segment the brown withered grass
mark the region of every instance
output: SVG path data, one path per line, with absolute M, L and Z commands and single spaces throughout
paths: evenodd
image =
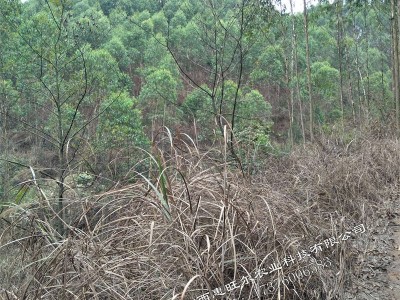
M 235 281 L 240 287 L 218 299 L 338 299 L 351 284 L 351 273 L 357 273 L 357 263 L 366 255 L 367 243 L 376 217 L 389 211 L 388 199 L 399 196 L 400 146 L 396 140 L 359 138 L 340 144 L 327 139 L 280 157 L 270 157 L 261 164 L 253 175 L 244 175 L 231 159 L 226 143 L 215 145 L 208 150 L 200 150 L 189 136 L 181 136 L 178 144 L 167 130 L 149 155 L 147 174 L 135 173 L 134 168 L 128 175 L 133 183 L 82 199 L 71 193 L 65 213 L 65 234 L 61 236 L 55 226 L 57 215 L 52 208 L 52 198 L 40 193 L 41 182 L 37 182 L 39 199 L 27 205 L 14 205 L 3 211 L 1 216 L 0 275 L 1 298 L 9 299 L 193 299 Z M 242 279 L 250 274 L 254 279 L 256 270 L 269 268 L 272 264 L 308 248 L 321 242 L 323 251 L 314 256 L 318 261 L 328 257 L 333 264 L 288 283 L 283 277 L 302 268 L 306 263 L 298 261 L 275 272 L 241 285 Z M 323 241 L 349 231 L 357 224 L 364 224 L 367 231 L 326 249 Z M 268 289 L 268 282 L 274 282 L 275 288 Z

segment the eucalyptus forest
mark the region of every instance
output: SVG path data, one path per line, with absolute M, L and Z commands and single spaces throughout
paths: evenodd
M 0 299 L 400 299 L 400 115 L 400 2 L 396 0 L 115 0 L 0 0 Z

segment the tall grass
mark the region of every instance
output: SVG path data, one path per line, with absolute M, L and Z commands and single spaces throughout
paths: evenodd
M 368 239 L 377 215 L 390 209 L 388 199 L 399 196 L 400 146 L 397 141 L 386 139 L 377 140 L 359 139 L 344 145 L 333 144 L 327 140 L 303 149 L 295 149 L 288 156 L 268 158 L 254 175 L 246 175 L 232 164 L 224 142 L 207 150 L 200 150 L 194 140 L 184 134 L 180 136 L 179 145 L 170 132 L 166 131 L 155 145 L 148 159 L 148 172 L 142 175 L 131 170 L 132 184 L 83 198 L 76 197 L 80 193 L 71 193 L 65 209 L 67 234 L 61 237 L 54 226 L 59 215 L 52 209 L 54 200 L 45 193 L 38 182 L 38 200 L 30 203 L 10 206 L 1 214 L 0 276 L 1 296 L 6 299 L 192 299 L 221 287 L 250 275 L 254 278 L 255 271 L 270 266 L 272 262 L 279 261 L 330 237 L 337 236 L 362 223 L 368 230 L 361 236 L 356 236 L 314 255 L 317 261 L 329 257 L 332 265 L 290 283 L 282 279 L 305 266 L 303 262 L 297 262 L 276 272 L 245 284 L 231 293 L 225 291 L 225 299 L 340 299 L 358 271 L 357 266 L 369 250 Z M 268 290 L 265 285 L 274 279 L 277 286 Z

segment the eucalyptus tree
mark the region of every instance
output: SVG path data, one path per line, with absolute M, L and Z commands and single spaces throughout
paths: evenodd
M 396 111 L 396 126 L 398 134 L 400 134 L 400 74 L 400 40 L 399 36 L 400 32 L 400 1 L 396 0 L 391 0 L 391 18 L 392 44 L 392 51 L 393 71 L 393 75 L 392 77 L 393 83 L 394 99 Z
M 309 39 L 309 30 L 307 4 L 306 0 L 303 0 L 304 9 L 303 10 L 304 22 L 304 26 L 306 49 L 307 74 L 308 95 L 309 99 L 309 124 L 310 136 L 310 140 L 313 141 L 314 137 L 314 107 L 312 94 L 311 77 L 311 64 L 310 60 Z
M 188 1 L 195 10 L 191 19 L 186 22 L 187 33 L 181 41 L 196 46 L 191 49 L 181 49 L 172 37 L 169 30 L 165 45 L 172 56 L 181 73 L 195 88 L 200 90 L 209 97 L 211 104 L 211 112 L 221 136 L 226 135 L 226 127 L 231 137 L 227 139 L 232 156 L 239 160 L 234 148 L 234 134 L 237 123 L 238 104 L 240 97 L 240 90 L 244 83 L 245 73 L 245 67 L 248 53 L 256 39 L 256 35 L 248 34 L 251 27 L 252 20 L 259 5 L 258 1 L 227 1 L 219 3 L 212 0 L 203 0 L 202 5 L 194 4 Z M 234 91 L 232 99 L 227 99 L 227 89 L 234 86 Z M 229 112 L 224 111 L 227 107 L 231 107 Z M 201 75 L 194 75 L 194 71 Z M 234 81 L 234 85 L 228 83 Z M 230 106 L 226 104 L 232 102 Z
M 24 97 L 33 97 L 40 107 L 44 126 L 39 126 L 38 131 L 47 137 L 52 149 L 56 151 L 57 159 L 55 166 L 56 174 L 54 178 L 58 185 L 57 199 L 58 227 L 60 234 L 64 233 L 66 190 L 65 180 L 71 168 L 79 149 L 78 137 L 82 137 L 87 122 L 81 112 L 81 108 L 87 100 L 91 84 L 89 76 L 86 55 L 91 47 L 79 43 L 79 24 L 71 24 L 68 2 L 62 1 L 49 1 L 45 0 L 43 8 L 38 11 L 25 10 L 25 14 L 32 14 L 30 18 L 24 17 L 24 21 L 18 29 L 23 45 L 25 65 L 27 75 L 21 78 L 21 83 L 27 86 L 32 86 L 32 91 L 27 91 Z
M 21 113 L 21 106 L 18 99 L 18 93 L 15 88 L 14 84 L 15 80 L 15 64 L 17 59 L 15 53 L 18 46 L 18 37 L 12 29 L 12 25 L 7 21 L 16 19 L 21 6 L 16 2 L 8 3 L 4 1 L 0 1 L 0 53 L 0 142 L 0 196 L 1 202 L 5 202 L 9 200 L 10 180 L 12 176 L 11 167 L 6 161 L 10 158 L 11 150 L 13 146 L 10 140 L 15 128 L 18 128 L 18 122 L 12 117 Z
M 19 119 L 27 130 L 44 142 L 39 146 L 44 154 L 54 153 L 54 159 L 47 157 L 42 168 L 53 169 L 46 174 L 56 182 L 57 190 L 55 194 L 57 227 L 59 234 L 63 235 L 68 218 L 66 177 L 72 172 L 80 168 L 87 146 L 92 143 L 96 133 L 96 120 L 122 93 L 128 79 L 119 72 L 117 63 L 106 49 L 97 49 L 104 41 L 93 40 L 83 33 L 97 30 L 95 22 L 82 23 L 84 19 L 78 18 L 73 10 L 73 2 L 65 1 L 37 0 L 23 4 L 20 17 L 16 19 L 7 18 L 7 21 L 13 29 L 19 40 L 19 46 L 16 51 L 19 59 L 17 65 L 18 70 L 15 81 L 15 88 L 19 94 L 19 101 L 24 104 L 22 115 Z M 101 105 L 104 98 L 111 101 L 108 106 Z

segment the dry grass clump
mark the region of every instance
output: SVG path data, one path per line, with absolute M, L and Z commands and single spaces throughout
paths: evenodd
M 224 292 L 220 299 L 338 299 L 350 283 L 350 271 L 358 255 L 363 253 L 362 240 L 367 240 L 371 218 L 383 209 L 385 202 L 399 182 L 400 145 L 392 140 L 370 141 L 356 141 L 344 146 L 332 145 L 325 142 L 318 146 L 311 146 L 306 150 L 296 150 L 287 157 L 271 158 L 257 175 L 246 177 L 229 163 L 226 144 L 216 146 L 208 151 L 200 151 L 189 137 L 181 138 L 179 148 L 167 133 L 148 158 L 149 173 L 145 175 L 131 171 L 133 185 L 120 187 L 83 199 L 69 199 L 65 214 L 68 218 L 65 223 L 66 234 L 61 236 L 54 225 L 58 216 L 52 209 L 51 201 L 42 199 L 29 205 L 11 207 L 1 215 L 0 276 L 2 297 L 8 299 L 194 299 L 206 293 Z M 368 230 L 327 248 L 323 240 L 339 236 L 362 222 Z M 267 276 L 256 270 L 269 271 L 271 266 L 291 256 L 296 260 Z M 295 256 L 317 243 L 322 243 L 322 251 L 301 260 Z M 301 275 L 302 270 L 311 261 L 314 265 L 313 274 Z M 246 282 L 245 277 L 250 275 L 253 280 Z M 237 288 L 230 292 L 234 280 Z M 321 265 L 329 259 L 330 264 Z M 292 272 L 292 281 L 287 279 Z

